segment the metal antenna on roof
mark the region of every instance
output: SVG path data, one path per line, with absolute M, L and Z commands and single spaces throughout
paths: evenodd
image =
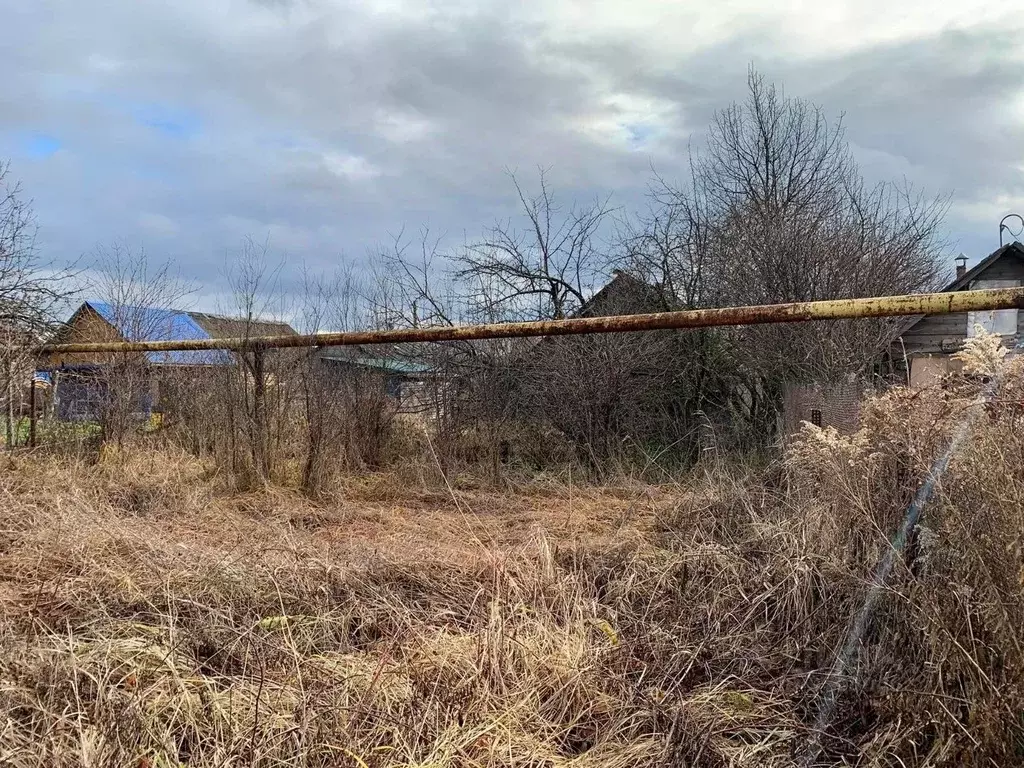
M 999 235 L 1000 247 L 1003 247 L 1003 234 L 1004 230 L 1009 233 L 1015 239 L 1023 233 L 1024 233 L 1024 218 L 1020 214 L 1010 213 L 1002 218 L 999 225 Z M 1015 218 L 1021 222 L 1021 225 L 1017 232 L 1013 232 L 1009 225 L 1005 223 L 1008 219 L 1012 219 Z

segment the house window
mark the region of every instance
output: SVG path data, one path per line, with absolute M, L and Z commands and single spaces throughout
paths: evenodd
M 810 420 L 813 425 L 817 427 L 822 427 L 822 414 L 821 410 L 815 409 L 811 411 Z
M 1006 310 L 996 310 L 968 312 L 967 319 L 967 337 L 976 337 L 979 327 L 987 332 L 1005 336 L 1013 336 L 1017 334 L 1018 309 L 1008 309 Z M 1020 281 L 1016 280 L 977 280 L 970 288 L 978 290 L 1019 287 Z

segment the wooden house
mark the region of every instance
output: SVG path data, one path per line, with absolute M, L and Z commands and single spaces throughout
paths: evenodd
M 141 416 L 148 415 L 159 404 L 161 371 L 186 369 L 193 372 L 233 364 L 236 356 L 223 350 L 135 353 L 86 353 L 50 354 L 38 361 L 38 369 L 49 374 L 54 386 L 54 412 L 60 420 L 95 420 L 107 397 L 106 373 L 116 366 L 132 370 L 134 376 L 145 377 L 144 386 L 140 386 L 136 411 Z M 119 306 L 97 301 L 84 302 L 53 337 L 51 343 L 81 343 L 125 341 L 197 340 L 296 334 L 287 323 L 226 317 L 203 313 L 156 308 Z
M 1023 326 L 1017 309 L 920 316 L 910 319 L 900 326 L 888 351 L 889 360 L 895 369 L 899 370 L 911 387 L 922 387 L 937 383 L 944 375 L 957 370 L 958 362 L 951 355 L 961 348 L 965 340 L 982 329 L 1003 336 L 1008 347 L 1020 343 Z M 963 257 L 958 261 L 956 278 L 944 288 L 943 292 L 1019 287 L 1024 279 L 1024 244 L 1013 242 L 996 250 L 972 268 L 967 270 Z

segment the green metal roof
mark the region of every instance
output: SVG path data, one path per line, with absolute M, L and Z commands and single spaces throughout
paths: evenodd
M 400 358 L 371 356 L 364 354 L 354 354 L 343 347 L 324 348 L 320 354 L 325 359 L 371 368 L 391 373 L 412 374 L 423 374 L 428 373 L 432 370 L 429 365 Z

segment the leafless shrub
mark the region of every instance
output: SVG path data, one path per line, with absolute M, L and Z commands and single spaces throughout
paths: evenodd
M 305 429 L 305 456 L 303 461 L 301 485 L 306 492 L 314 496 L 322 495 L 332 484 L 337 485 L 340 472 L 377 469 L 385 463 L 399 404 L 397 396 L 388 392 L 387 366 L 393 362 L 387 352 L 376 353 L 353 347 L 312 349 L 303 355 L 297 378 L 302 400 L 302 419 Z M 303 313 L 303 331 L 313 334 L 324 330 L 345 331 L 363 329 L 370 321 L 370 313 L 363 286 L 351 269 L 341 269 L 333 277 L 305 274 Z
M 89 292 L 109 306 L 110 316 L 106 319 L 124 341 L 173 340 L 179 332 L 171 319 L 194 292 L 194 288 L 174 273 L 170 260 L 153 265 L 144 249 L 134 249 L 126 243 L 115 243 L 108 248 L 99 248 L 95 253 L 94 280 Z M 150 353 L 109 353 L 93 358 L 96 368 L 89 376 L 88 385 L 95 388 L 99 409 L 97 414 L 104 440 L 121 446 L 127 434 L 145 420 L 158 398 L 162 379 L 169 382 L 176 377 L 174 354 Z
M 271 265 L 269 245 L 249 238 L 244 241 L 237 257 L 229 264 L 227 277 L 233 293 L 232 305 L 225 307 L 223 322 L 225 335 L 245 340 L 242 347 L 230 353 L 230 363 L 214 366 L 212 387 L 220 402 L 215 412 L 219 415 L 216 449 L 219 463 L 241 487 L 257 486 L 271 481 L 281 467 L 278 462 L 295 453 L 294 440 L 297 398 L 295 370 L 301 363 L 304 350 L 264 349 L 254 340 L 267 333 L 263 324 L 285 316 L 287 305 L 280 283 L 281 264 Z

